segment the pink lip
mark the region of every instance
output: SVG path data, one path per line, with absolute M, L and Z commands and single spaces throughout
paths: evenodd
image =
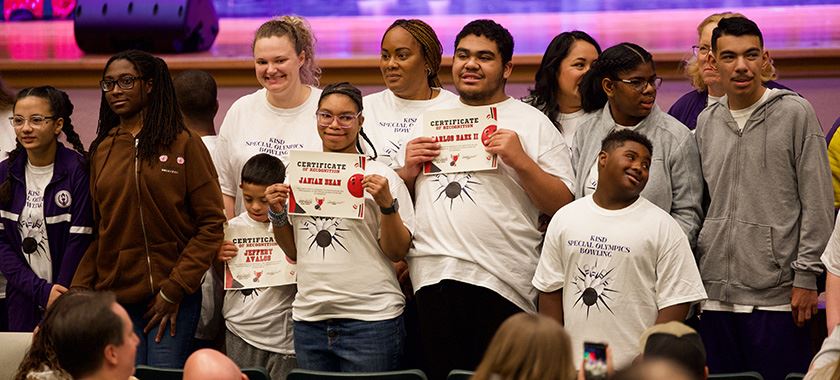
M 640 179 L 630 174 L 626 174 L 632 185 L 637 186 L 641 183 Z

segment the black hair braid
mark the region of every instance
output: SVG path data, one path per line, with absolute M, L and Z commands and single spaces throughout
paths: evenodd
M 360 126 L 359 134 L 364 140 L 371 149 L 374 154 L 369 158 L 372 160 L 376 160 L 378 156 L 376 149 L 374 145 L 361 127 Z M 356 145 L 359 152 L 364 152 L 361 142 L 358 138 L 356 141 Z
M 86 151 L 78 133 L 76 132 L 72 123 L 71 116 L 74 110 L 74 107 L 67 93 L 63 91 L 59 91 L 63 101 L 64 109 L 60 111 L 58 116 L 64 119 L 64 123 L 61 131 L 65 134 L 66 141 L 72 145 L 74 149 L 84 157 L 86 157 Z

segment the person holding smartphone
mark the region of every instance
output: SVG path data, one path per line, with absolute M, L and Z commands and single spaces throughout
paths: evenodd
M 639 354 L 638 339 L 645 329 L 657 323 L 684 320 L 691 303 L 706 299 L 706 294 L 685 233 L 670 215 L 640 195 L 647 183 L 653 148 L 647 137 L 633 130 L 623 129 L 609 134 L 603 139 L 597 161 L 599 185 L 594 194 L 579 199 L 560 209 L 553 217 L 548 227 L 542 252 L 532 283 L 539 291 L 538 312 L 552 317 L 564 324 L 571 337 L 576 363 L 583 363 L 585 342 L 596 342 L 611 345 L 615 367 L 619 369 L 629 364 Z

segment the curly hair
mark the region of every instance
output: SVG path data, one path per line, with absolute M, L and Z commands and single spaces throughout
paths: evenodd
M 305 60 L 299 71 L 301 83 L 317 87 L 319 83 L 322 71 L 317 65 L 315 61 L 315 47 L 316 39 L 309 24 L 304 18 L 297 16 L 281 16 L 268 21 L 264 23 L 257 29 L 251 46 L 253 51 L 257 40 L 262 38 L 279 37 L 287 36 L 294 45 L 295 51 L 298 55 L 304 53 Z
M 702 75 L 702 69 L 699 65 L 697 57 L 692 55 L 687 59 L 681 62 L 682 70 L 685 76 L 691 81 L 691 85 L 699 92 L 707 91 L 707 86 L 703 80 Z M 743 14 L 732 12 L 723 12 L 710 15 L 703 20 L 697 27 L 698 41 L 703 30 L 708 24 L 717 24 L 721 19 L 728 18 L 738 17 L 745 18 Z M 763 82 L 777 79 L 777 72 L 771 58 L 767 65 L 762 68 L 761 78 Z
M 484 19 L 477 19 L 465 25 L 456 37 L 454 47 L 457 49 L 459 42 L 465 37 L 472 35 L 480 37 L 484 37 L 496 43 L 497 48 L 501 56 L 503 64 L 506 64 L 512 60 L 514 48 L 514 40 L 510 32 L 501 25 L 492 20 Z
M 601 52 L 600 45 L 587 33 L 575 30 L 575 31 L 561 33 L 555 37 L 548 46 L 544 54 L 540 65 L 535 76 L 535 87 L 529 90 L 530 95 L 527 99 L 528 103 L 541 110 L 555 125 L 562 133 L 562 127 L 558 124 L 557 119 L 560 109 L 557 96 L 559 91 L 558 72 L 562 61 L 568 56 L 571 49 L 576 41 L 583 41 L 593 45 L 600 56 Z
M 606 49 L 602 52 L 582 79 L 579 86 L 582 107 L 585 112 L 592 112 L 605 106 L 608 98 L 601 84 L 603 78 L 618 79 L 618 75 L 632 70 L 642 64 L 649 63 L 656 68 L 651 54 L 643 48 L 633 43 L 624 42 Z
M 395 27 L 399 27 L 407 31 L 418 43 L 421 46 L 424 60 L 429 66 L 429 71 L 427 71 L 427 82 L 429 87 L 441 87 L 441 82 L 438 76 L 441 64 L 442 54 L 442 45 L 434 30 L 426 23 L 418 19 L 398 19 L 390 25 L 383 35 L 383 42 L 385 34 Z

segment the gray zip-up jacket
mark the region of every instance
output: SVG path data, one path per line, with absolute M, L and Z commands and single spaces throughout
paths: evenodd
M 792 286 L 816 290 L 816 276 L 822 271 L 820 258 L 832 231 L 833 194 L 825 140 L 814 110 L 807 101 L 791 91 L 777 90 L 770 95 L 767 101 L 756 108 L 741 132 L 731 114 L 726 97 L 705 109 L 698 118 L 696 136 L 702 159 L 703 174 L 708 188 L 710 199 L 707 215 L 698 239 L 699 270 L 710 299 L 737 304 L 770 306 L 790 303 Z
M 649 175 L 649 179 L 641 195 L 671 215 L 685 232 L 692 247 L 696 246 L 696 238 L 702 223 L 702 213 L 703 179 L 700 167 L 700 158 L 695 141 L 690 131 L 681 123 L 655 105 L 652 111 L 634 130 L 643 134 L 653 143 L 653 153 Z M 595 116 L 579 127 L 575 135 L 572 160 L 577 179 L 574 194 L 577 199 L 583 197 L 587 177 L 601 150 L 602 141 L 616 126 L 608 105 L 595 114 Z

